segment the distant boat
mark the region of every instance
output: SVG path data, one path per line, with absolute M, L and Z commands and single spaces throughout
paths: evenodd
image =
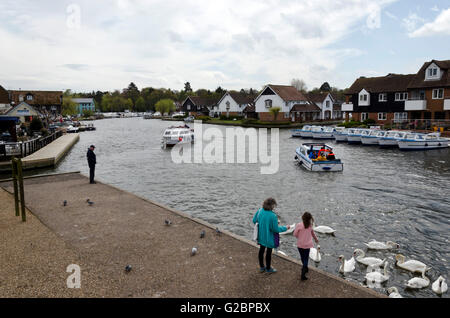
M 377 129 L 372 129 L 367 135 L 367 133 L 361 136 L 361 143 L 364 145 L 379 145 L 379 142 L 380 138 L 384 137 L 386 133 L 386 131 L 384 131 Z
M 398 145 L 398 141 L 399 139 L 403 139 L 409 132 L 403 131 L 388 131 L 385 135 L 379 139 L 379 146 L 382 147 L 397 147 Z
M 162 148 L 171 147 L 179 143 L 193 143 L 194 141 L 194 130 L 185 125 L 186 126 L 172 126 L 166 129 L 163 134 L 162 143 Z

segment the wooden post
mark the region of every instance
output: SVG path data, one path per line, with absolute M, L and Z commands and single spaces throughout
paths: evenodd
M 19 182 L 20 194 L 22 221 L 25 222 L 26 220 L 25 204 L 24 191 L 23 179 L 22 166 L 22 161 L 20 158 L 17 163 L 18 176 Z
M 15 208 L 16 216 L 19 216 L 19 201 L 17 173 L 17 160 L 14 156 L 11 161 L 12 163 L 12 173 L 14 192 Z

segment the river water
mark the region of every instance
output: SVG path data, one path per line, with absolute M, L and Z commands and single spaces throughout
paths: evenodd
M 55 169 L 43 170 L 36 172 L 62 172 L 79 170 L 88 176 L 86 152 L 89 145 L 95 144 L 97 157 L 96 179 L 182 211 L 246 238 L 250 239 L 253 231 L 252 216 L 267 197 L 274 197 L 278 203 L 277 212 L 283 225 L 301 221 L 301 216 L 306 210 L 312 213 L 318 225 L 328 225 L 336 230 L 336 237 L 318 234 L 322 253 L 322 261 L 318 264 L 310 264 L 333 274 L 363 285 L 366 266 L 357 264 L 355 271 L 344 276 L 338 273 L 338 256 L 342 254 L 349 260 L 355 247 L 363 249 L 367 256 L 388 258 L 390 280 L 375 290 L 385 293 L 386 288 L 396 286 L 404 297 L 437 297 L 429 287 L 418 291 L 407 290 L 404 285 L 414 275 L 394 266 L 396 251 L 373 252 L 367 251 L 363 243 L 373 239 L 380 241 L 393 241 L 401 244 L 398 252 L 410 259 L 420 260 L 433 268 L 427 274 L 432 284 L 440 274 L 447 278 L 448 271 L 450 216 L 450 149 L 421 152 L 402 152 L 397 149 L 381 149 L 374 147 L 351 145 L 329 141 L 334 147 L 335 154 L 344 161 L 344 171 L 336 173 L 316 173 L 308 172 L 294 162 L 295 149 L 305 140 L 292 138 L 289 129 L 279 130 L 279 171 L 271 175 L 262 175 L 260 163 L 200 164 L 177 164 L 172 161 L 171 152 L 161 148 L 161 135 L 165 128 L 176 123 L 158 120 L 145 120 L 141 118 L 125 118 L 95 121 L 97 131 L 80 133 L 80 140 Z M 280 249 L 292 257 L 299 258 L 295 238 L 290 235 L 281 237 Z M 225 133 L 226 126 L 203 125 L 203 130 L 214 127 Z M 259 267 L 255 250 L 255 271 Z

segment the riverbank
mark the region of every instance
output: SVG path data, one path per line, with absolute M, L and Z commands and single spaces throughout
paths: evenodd
M 23 169 L 28 170 L 46 167 L 52 167 L 56 165 L 70 150 L 79 140 L 79 136 L 78 132 L 73 134 L 66 134 L 60 137 L 46 146 L 37 151 L 30 155 L 22 159 Z M 0 162 L 0 173 L 6 173 L 11 171 L 11 161 L 4 162 Z
M 215 298 L 340 297 L 384 297 L 371 290 L 311 267 L 308 282 L 300 281 L 300 261 L 280 255 L 274 255 L 273 263 L 279 272 L 272 275 L 258 273 L 257 247 L 254 243 L 227 231 L 217 234 L 213 225 L 100 182 L 90 186 L 87 178 L 77 173 L 68 175 L 25 179 L 25 191 L 27 207 L 31 213 L 26 223 L 22 223 L 14 215 L 13 199 L 11 194 L 1 191 L 1 200 L 8 203 L 0 208 L 0 222 L 3 250 L 7 251 L 7 257 L 0 258 L 0 297 L 150 297 Z M 80 264 L 82 284 L 80 290 L 64 288 L 68 274 L 64 271 L 69 264 Z M 3 182 L 0 186 L 11 192 L 11 182 Z M 191 250 L 194 246 L 198 248 L 196 256 L 191 256 Z M 124 272 L 125 265 L 131 265 L 132 269 L 129 273 Z M 88 198 L 95 203 L 91 206 L 85 202 Z M 164 225 L 167 218 L 173 223 L 169 226 Z M 206 232 L 205 238 L 199 238 L 202 230 Z M 67 200 L 67 206 L 63 206 L 62 200 Z

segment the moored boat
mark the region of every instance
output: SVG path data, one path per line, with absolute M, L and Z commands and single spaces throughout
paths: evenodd
M 296 149 L 296 154 L 295 158 L 301 166 L 310 171 L 319 172 L 343 171 L 343 164 L 340 159 L 335 158 L 333 153 L 333 157 L 329 155 L 326 160 L 320 161 L 322 160 L 313 159 L 316 155 L 318 153 L 322 151 L 332 154 L 333 152 L 332 147 L 326 144 L 322 143 L 303 143 L 302 146 Z
M 334 138 L 337 142 L 346 141 L 347 141 L 348 129 L 344 127 L 336 127 L 336 130 L 334 134 L 333 133 Z
M 312 134 L 314 139 L 334 139 L 334 135 L 335 131 L 336 131 L 334 127 L 319 127 L 322 129 L 317 131 L 312 130 Z
M 403 138 L 410 132 L 404 131 L 388 131 L 385 135 L 385 136 L 380 138 L 379 141 L 379 146 L 382 147 L 397 147 L 398 145 L 398 140 Z
M 361 143 L 361 133 L 367 129 L 363 129 L 351 128 L 348 130 L 347 141 L 350 144 L 357 144 Z
M 312 133 L 311 130 L 313 127 L 314 126 L 306 125 L 305 126 L 304 125 L 300 131 L 299 129 L 299 133 L 300 137 L 305 138 L 310 138 L 312 137 Z
M 422 133 L 408 133 L 402 138 L 398 140 L 398 145 L 401 150 L 427 150 L 445 148 L 449 147 L 449 139 L 444 138 L 440 136 L 440 133 L 420 134 Z
M 369 133 L 363 134 L 361 136 L 361 143 L 364 145 L 378 145 L 379 143 L 379 139 L 383 137 L 386 133 L 387 132 L 376 129 L 373 129 L 375 130 L 371 130 Z

